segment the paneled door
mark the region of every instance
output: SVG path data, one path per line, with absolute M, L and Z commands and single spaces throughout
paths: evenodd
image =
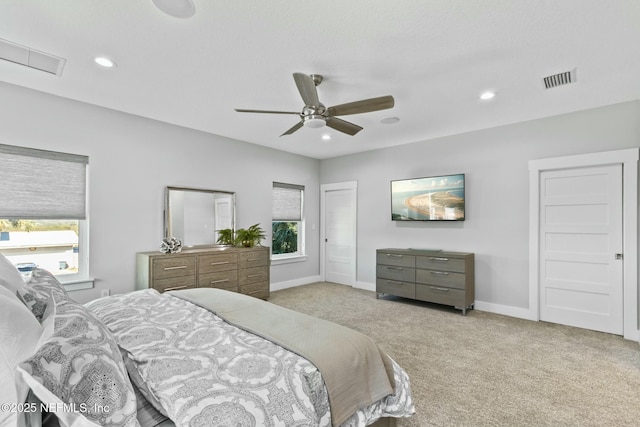
M 353 182 L 323 185 L 321 189 L 322 207 L 322 227 L 324 280 L 331 282 L 353 286 L 356 279 L 356 222 L 357 184 Z
M 607 165 L 542 171 L 540 175 L 540 208 L 539 241 L 540 255 L 539 271 L 540 287 L 539 296 L 540 320 L 622 335 L 623 331 L 623 295 L 622 164 Z

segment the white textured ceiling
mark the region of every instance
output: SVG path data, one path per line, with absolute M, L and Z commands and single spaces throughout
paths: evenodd
M 317 158 L 325 158 L 391 146 L 631 100 L 640 98 L 640 0 L 397 0 L 326 0 L 319 2 L 295 0 L 193 0 L 197 12 L 189 19 L 172 18 L 157 9 L 150 0 L 0 0 L 0 38 L 67 59 L 65 68 L 59 77 L 0 60 L 0 79 L 5 82 L 178 125 Z M 395 96 L 394 109 L 342 117 L 365 128 L 354 137 L 329 129 L 302 129 L 290 136 L 278 136 L 300 120 L 294 115 L 236 113 L 234 108 L 298 111 L 304 106 L 292 77 L 293 72 L 322 74 L 326 79 L 318 88 L 320 99 L 327 106 L 384 95 Z M 577 83 L 548 90 L 541 84 L 544 76 L 577 68 Z M 112 70 L 101 69 L 92 62 L 95 55 L 111 56 L 118 65 Z M 493 101 L 479 102 L 478 95 L 488 88 L 498 92 Z M 379 122 L 386 117 L 399 117 L 399 123 L 389 125 Z M 333 136 L 329 142 L 320 139 L 325 130 Z

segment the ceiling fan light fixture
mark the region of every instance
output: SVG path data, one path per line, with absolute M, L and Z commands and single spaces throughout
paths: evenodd
M 167 14 L 174 17 L 181 18 L 188 18 L 192 17 L 195 13 L 195 6 L 192 0 L 152 0 L 155 6 L 162 11 Z
M 304 123 L 305 126 L 311 128 L 320 128 L 325 126 L 326 125 L 326 121 L 324 117 L 320 115 L 310 115 L 305 118 Z

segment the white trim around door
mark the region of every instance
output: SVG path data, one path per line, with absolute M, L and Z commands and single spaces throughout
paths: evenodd
M 327 280 L 327 211 L 326 199 L 327 193 L 334 192 L 343 192 L 347 195 L 351 208 L 345 212 L 346 217 L 342 217 L 340 227 L 345 227 L 349 229 L 339 237 L 343 239 L 341 251 L 345 251 L 340 262 L 348 262 L 348 267 L 344 268 L 344 276 L 336 279 L 340 283 L 352 286 L 356 283 L 357 236 L 357 181 L 344 182 L 327 184 L 322 184 L 320 189 L 321 197 L 321 240 L 320 263 L 320 276 L 323 281 Z M 349 241 L 344 241 L 344 239 L 349 239 Z
M 623 337 L 637 342 L 640 337 L 638 325 L 638 172 L 639 149 L 630 149 L 544 159 L 529 161 L 529 183 L 530 209 L 529 216 L 530 220 L 529 231 L 529 318 L 536 321 L 540 319 L 539 284 L 540 243 L 539 238 L 540 210 L 540 175 L 542 171 L 604 165 L 621 164 L 623 169 L 623 205 L 622 209 L 623 221 L 623 250 L 624 256 L 623 279 L 624 310 L 623 321 Z

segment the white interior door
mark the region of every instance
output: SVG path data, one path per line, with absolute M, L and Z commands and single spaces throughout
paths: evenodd
M 215 199 L 214 203 L 215 217 L 215 238 L 217 242 L 219 235 L 218 230 L 233 228 L 233 224 L 232 205 L 231 198 L 226 197 L 224 198 Z
M 355 182 L 323 185 L 321 190 L 323 221 L 322 229 L 323 247 L 324 280 L 351 286 L 355 284 L 356 276 L 356 220 L 357 187 Z
M 540 175 L 540 235 L 540 274 L 540 320 L 622 335 L 623 331 L 623 271 L 622 250 L 623 246 L 622 213 L 622 164 L 542 171 Z

